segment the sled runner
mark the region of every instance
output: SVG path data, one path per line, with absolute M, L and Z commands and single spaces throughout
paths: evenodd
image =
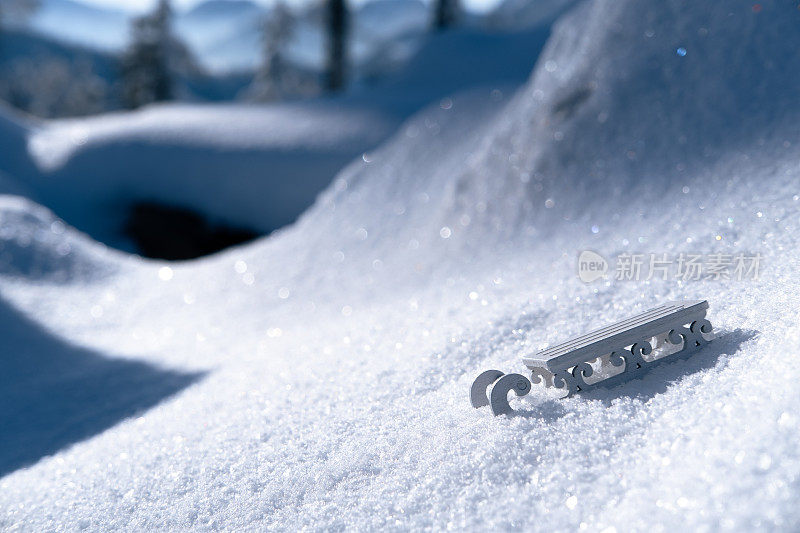
M 532 373 L 531 381 L 519 374 L 505 374 L 496 370 L 488 370 L 477 377 L 472 386 L 470 394 L 473 407 L 491 406 L 492 412 L 497 415 L 513 412 L 506 397 L 512 389 L 520 397 L 531 391 L 531 382 L 564 390 L 567 396 L 598 386 L 613 386 L 643 373 L 649 368 L 659 363 L 690 355 L 698 348 L 711 340 L 712 325 L 705 317 L 709 306 L 707 300 L 670 302 L 621 321 L 577 337 L 523 358 L 523 362 Z

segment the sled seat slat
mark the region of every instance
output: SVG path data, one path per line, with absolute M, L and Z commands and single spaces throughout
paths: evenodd
M 684 324 L 703 318 L 708 307 L 707 300 L 669 302 L 636 315 L 542 350 L 534 355 L 523 358 L 523 363 L 530 368 L 546 368 L 551 371 L 569 367 L 583 361 L 588 357 L 596 357 L 637 341 L 663 333 L 674 325 Z

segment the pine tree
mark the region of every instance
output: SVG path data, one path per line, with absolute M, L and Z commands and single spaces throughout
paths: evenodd
M 159 0 L 154 11 L 132 21 L 132 42 L 123 59 L 122 70 L 122 101 L 127 108 L 134 108 L 151 103 L 169 100 L 173 97 L 173 83 L 170 67 L 170 54 L 174 41 L 171 31 L 172 13 L 169 0 Z
M 33 13 L 40 6 L 40 0 L 0 0 L 0 37 L 2 37 L 2 30 L 10 23 L 18 23 L 23 21 Z
M 0 3 L 0 27 L 3 27 L 8 21 L 15 22 L 22 21 L 33 13 L 40 6 L 40 0 L 2 0 Z
M 330 91 L 337 91 L 342 89 L 345 85 L 347 57 L 348 12 L 345 0 L 327 0 L 327 23 L 328 29 L 327 72 L 326 88 Z
M 458 0 L 435 0 L 435 8 L 434 27 L 438 30 L 442 30 L 452 26 L 458 17 L 459 9 Z
M 294 23 L 294 19 L 291 12 L 283 1 L 278 1 L 273 6 L 269 15 L 265 18 L 263 26 L 263 43 L 262 62 L 256 74 L 252 90 L 253 98 L 260 100 L 273 100 L 281 97 L 286 90 L 287 76 L 284 55 L 284 49 L 292 34 Z

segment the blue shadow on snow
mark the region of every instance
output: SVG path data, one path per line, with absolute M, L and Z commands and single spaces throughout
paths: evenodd
M 104 431 L 124 419 L 152 407 L 200 379 L 204 373 L 184 373 L 162 369 L 140 362 L 108 358 L 98 353 L 71 344 L 55 336 L 24 316 L 0 297 L 0 477 L 33 463 L 70 445 Z
M 626 397 L 647 401 L 659 394 L 665 393 L 683 378 L 714 367 L 722 360 L 735 356 L 743 344 L 757 337 L 760 332 L 755 330 L 734 329 L 736 330 L 719 332 L 715 339 L 688 357 L 664 362 L 649 369 L 646 373 L 636 376 L 625 382 L 609 387 L 599 386 L 588 391 L 578 393 L 573 398 L 577 400 L 599 400 L 609 406 L 615 398 Z M 531 406 L 525 403 L 526 397 L 521 400 L 525 408 L 516 410 L 512 416 L 541 419 L 547 422 L 553 422 L 572 412 L 562 400 L 549 398 Z

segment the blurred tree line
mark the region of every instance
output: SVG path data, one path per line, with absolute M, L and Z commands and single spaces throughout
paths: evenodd
M 12 20 L 27 17 L 39 7 L 39 0 L 3 0 L 0 4 L 0 28 L 4 27 L 8 20 Z
M 105 86 L 96 76 L 92 77 L 90 61 L 81 65 L 67 65 L 54 61 L 43 69 L 18 64 L 0 76 L 0 98 L 29 111 L 47 116 L 95 113 L 107 108 L 108 93 L 114 91 L 120 106 L 131 109 L 152 103 L 182 98 L 180 79 L 203 74 L 188 48 L 173 32 L 174 13 L 169 0 L 158 0 L 151 11 L 132 20 L 130 28 L 130 43 L 119 61 L 118 83 L 113 88 Z M 247 92 L 248 98 L 263 101 L 280 99 L 295 94 L 302 81 L 287 59 L 287 50 L 292 39 L 297 15 L 281 0 L 277 0 L 265 16 L 261 26 L 262 41 L 261 60 Z M 321 89 L 330 92 L 342 91 L 347 87 L 350 76 L 348 44 L 350 40 L 351 15 L 347 0 L 322 0 L 326 52 L 324 70 L 320 83 Z M 0 0 L 0 57 L 3 53 L 3 34 L 9 20 L 19 21 L 34 13 L 40 0 Z M 442 31 L 456 23 L 459 11 L 458 0 L 432 0 L 431 28 Z M 47 99 L 37 98 L 35 105 L 28 96 L 36 93 L 38 82 L 46 75 L 52 78 L 48 86 L 59 87 L 65 94 Z
M 97 58 L 88 53 L 65 59 L 65 47 L 49 45 L 26 33 L 11 29 L 21 27 L 40 6 L 40 0 L 0 0 L 0 98 L 15 107 L 42 117 L 82 115 L 106 111 L 106 84 L 95 72 L 98 68 Z M 106 65 L 100 65 L 98 69 L 103 70 Z

